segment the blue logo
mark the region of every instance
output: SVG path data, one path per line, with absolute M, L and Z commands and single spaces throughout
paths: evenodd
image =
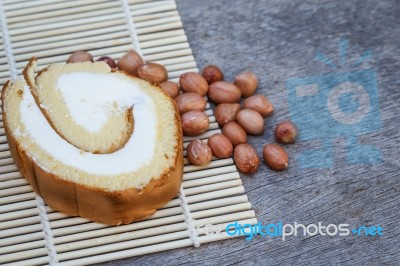
M 379 225 L 375 226 L 361 226 L 350 230 L 350 225 L 346 223 L 337 224 L 329 224 L 325 225 L 321 222 L 306 225 L 301 223 L 294 222 L 293 224 L 284 224 L 280 221 L 276 223 L 263 224 L 259 222 L 256 224 L 242 224 L 237 221 L 233 223 L 227 224 L 225 230 L 226 234 L 230 236 L 246 236 L 246 240 L 249 241 L 258 235 L 262 236 L 279 237 L 284 241 L 289 236 L 313 236 L 317 235 L 333 237 L 334 236 L 348 236 L 352 234 L 355 236 L 383 236 L 384 228 Z
M 299 127 L 299 141 L 320 141 L 321 145 L 318 149 L 307 150 L 300 154 L 299 161 L 299 166 L 303 168 L 331 168 L 333 164 L 333 145 L 337 137 L 346 137 L 346 157 L 348 163 L 367 163 L 372 164 L 381 162 L 381 152 L 374 146 L 362 144 L 358 141 L 358 137 L 364 134 L 381 130 L 378 89 L 375 69 L 360 69 L 363 62 L 371 56 L 372 52 L 368 51 L 361 55 L 355 63 L 351 64 L 346 63 L 347 40 L 341 40 L 340 45 L 341 69 L 346 66 L 350 68 L 346 71 L 340 70 L 331 60 L 321 53 L 317 53 L 316 59 L 331 68 L 333 72 L 327 74 L 296 78 L 291 78 L 286 81 L 290 116 L 292 121 Z

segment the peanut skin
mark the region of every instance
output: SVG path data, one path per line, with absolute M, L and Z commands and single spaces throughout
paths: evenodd
M 247 142 L 247 135 L 245 131 L 239 124 L 234 121 L 231 121 L 224 125 L 224 126 L 222 130 L 222 134 L 226 136 L 231 142 L 233 146 L 235 146 L 239 144 L 242 144 Z
M 231 121 L 235 121 L 237 114 L 240 110 L 240 104 L 236 103 L 223 103 L 216 106 L 214 114 L 217 122 L 220 126 L 224 126 L 227 123 Z
M 189 111 L 204 111 L 207 103 L 204 97 L 196 93 L 188 92 L 190 93 L 185 93 L 181 94 L 175 98 L 176 103 L 180 114 L 182 114 Z
M 199 135 L 207 130 L 209 126 L 209 119 L 203 112 L 199 111 L 190 111 L 181 115 L 181 121 L 182 125 L 183 133 L 188 136 L 195 136 Z
M 89 52 L 83 51 L 76 51 L 67 59 L 67 63 L 71 63 L 84 62 L 88 61 L 93 62 L 93 58 L 91 54 Z
M 259 165 L 259 158 L 255 149 L 249 144 L 240 144 L 235 147 L 234 154 L 234 160 L 237 167 L 239 171 L 245 174 L 251 174 L 255 173 L 258 169 Z
M 96 61 L 102 62 L 101 61 L 106 63 L 112 68 L 116 68 L 117 66 L 115 60 L 108 56 L 103 56 L 99 58 Z
M 181 89 L 185 92 L 194 92 L 199 94 L 202 96 L 206 95 L 208 91 L 208 84 L 206 80 L 200 74 L 193 72 L 189 72 L 181 75 L 180 78 L 179 82 Z
M 294 144 L 298 137 L 298 129 L 296 125 L 289 121 L 283 121 L 276 126 L 275 131 L 275 137 L 278 142 L 285 144 Z
M 242 97 L 248 97 L 252 95 L 253 95 L 257 88 L 258 84 L 257 78 L 256 75 L 251 72 L 246 71 L 240 74 L 235 77 L 234 83 L 241 91 Z
M 179 95 L 180 89 L 178 85 L 178 84 L 175 83 L 170 81 L 165 81 L 161 83 L 160 82 L 160 86 L 171 98 L 175 98 Z
M 160 83 L 166 81 L 168 78 L 168 74 L 167 69 L 163 66 L 159 64 L 153 63 L 146 63 L 138 68 L 137 71 L 138 77 L 152 83 Z
M 277 144 L 268 144 L 264 146 L 263 151 L 263 155 L 265 163 L 272 169 L 278 171 L 285 170 L 288 166 L 288 162 L 289 160 L 287 152 L 279 145 Z
M 218 158 L 227 158 L 231 157 L 233 150 L 233 146 L 228 138 L 222 134 L 218 133 L 211 136 L 208 140 L 208 144 L 210 147 L 214 156 Z
M 124 71 L 129 74 L 136 76 L 137 76 L 137 72 L 138 68 L 144 64 L 144 62 L 140 55 L 135 51 L 134 50 L 130 50 L 124 54 L 118 62 L 117 65 L 119 69 Z
M 257 112 L 253 110 L 249 109 L 244 109 L 240 111 L 239 111 L 236 117 L 236 119 L 240 126 L 242 126 L 245 131 L 250 134 L 255 135 L 259 135 L 263 133 L 264 129 L 264 120 L 262 116 Z
M 261 95 L 254 95 L 245 99 L 243 103 L 243 108 L 246 109 L 251 109 L 256 111 L 260 113 L 264 118 L 273 114 L 274 108 L 273 106 L 265 96 Z
M 220 81 L 224 79 L 224 76 L 221 70 L 217 66 L 213 65 L 208 65 L 210 66 L 205 67 L 202 72 L 202 76 L 205 78 L 209 85 L 217 81 Z
M 187 149 L 187 153 L 188 159 L 192 164 L 200 166 L 207 164 L 212 160 L 212 153 L 210 147 L 205 143 L 204 143 L 198 139 L 194 139 L 196 140 L 191 141 L 188 146 Z
M 225 81 L 219 81 L 212 83 L 209 88 L 208 95 L 208 96 L 213 102 L 217 104 L 224 103 L 235 103 L 239 101 L 241 96 L 241 92 L 239 88 L 235 85 L 232 83 Z

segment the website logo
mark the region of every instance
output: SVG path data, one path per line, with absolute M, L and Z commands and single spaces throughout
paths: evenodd
M 376 73 L 375 69 L 361 69 L 362 63 L 371 57 L 371 51 L 366 51 L 353 63 L 347 62 L 346 55 L 348 47 L 348 40 L 340 40 L 340 66 L 336 64 L 322 53 L 317 53 L 316 60 L 330 67 L 332 71 L 327 74 L 295 78 L 291 78 L 286 81 L 290 116 L 292 120 L 299 128 L 300 133 L 299 141 L 319 141 L 322 145 L 317 149 L 307 150 L 300 154 L 299 161 L 299 166 L 303 168 L 331 168 L 333 164 L 333 143 L 337 137 L 346 137 L 346 155 L 348 163 L 367 163 L 372 164 L 381 162 L 381 153 L 378 148 L 370 145 L 362 144 L 358 141 L 358 137 L 364 134 L 377 131 L 381 128 L 378 91 Z
M 271 223 L 264 225 L 260 222 L 254 225 L 248 224 L 241 224 L 237 221 L 227 225 L 224 232 L 230 236 L 246 236 L 246 240 L 249 241 L 258 235 L 263 236 L 276 237 L 280 237 L 282 241 L 285 241 L 288 236 L 313 236 L 317 235 L 334 237 L 335 236 L 347 236 L 351 235 L 360 236 L 383 236 L 384 229 L 379 225 L 375 226 L 361 226 L 357 228 L 350 229 L 350 225 L 346 223 L 335 225 L 337 224 L 329 224 L 325 225 L 322 221 L 315 224 L 311 224 L 305 225 L 301 223 L 294 222 L 293 224 L 284 224 L 280 221 L 276 223 Z

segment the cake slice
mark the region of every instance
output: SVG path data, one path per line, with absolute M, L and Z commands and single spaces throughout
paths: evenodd
M 113 225 L 141 220 L 149 216 L 177 195 L 181 182 L 183 169 L 182 136 L 179 114 L 173 100 L 158 87 L 147 82 L 118 71 L 112 71 L 105 62 L 51 65 L 43 70 L 35 78 L 36 59 L 31 59 L 24 71 L 25 81 L 20 80 L 12 84 L 8 82 L 4 85 L 2 93 L 3 121 L 12 156 L 21 173 L 29 182 L 37 193 L 41 195 L 50 207 L 70 215 L 80 216 L 99 222 Z

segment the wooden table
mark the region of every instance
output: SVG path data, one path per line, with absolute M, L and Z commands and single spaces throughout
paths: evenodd
M 321 127 L 312 126 L 299 134 L 312 135 L 311 139 L 286 147 L 290 157 L 290 168 L 284 172 L 274 172 L 262 164 L 256 175 L 242 177 L 247 193 L 260 222 L 265 224 L 279 222 L 309 224 L 313 223 L 334 224 L 347 223 L 351 227 L 379 225 L 384 228 L 384 236 L 306 236 L 288 237 L 285 241 L 267 236 L 256 238 L 250 241 L 240 238 L 204 245 L 199 248 L 187 248 L 132 258 L 103 265 L 215 265 L 238 264 L 242 265 L 293 264 L 395 265 L 399 263 L 400 237 L 399 221 L 400 189 L 399 137 L 400 109 L 400 4 L 396 1 L 282 1 L 213 1 L 177 0 L 179 11 L 199 68 L 213 63 L 221 67 L 227 80 L 233 80 L 234 76 L 244 70 L 250 70 L 258 75 L 260 83 L 258 93 L 266 95 L 277 109 L 272 117 L 266 119 L 265 135 L 249 138 L 261 157 L 263 144 L 273 141 L 273 128 L 280 121 L 287 119 L 299 119 L 298 114 L 315 116 L 315 124 L 320 123 Z M 308 108 L 298 109 L 290 95 L 288 81 L 294 78 L 305 78 L 310 80 L 314 77 L 324 75 L 339 75 L 361 69 L 369 69 L 375 73 L 376 86 L 370 87 L 378 94 L 370 96 L 370 100 L 377 100 L 379 104 L 371 103 L 371 122 L 352 129 L 359 143 L 373 146 L 378 152 L 365 155 L 347 151 L 348 135 L 344 133 L 337 135 L 325 131 L 326 126 L 335 127 L 334 123 L 317 110 L 321 100 L 311 103 Z M 318 148 L 327 140 L 331 141 L 330 152 L 321 157 L 323 168 L 310 167 L 320 161 L 301 161 L 302 152 Z M 333 68 L 315 59 L 317 52 L 325 54 L 337 67 Z M 361 65 L 348 68 L 368 49 L 371 55 Z M 341 67 L 340 42 L 344 46 L 348 43 L 345 63 L 349 63 Z M 331 158 L 332 165 L 327 167 L 325 157 Z M 352 163 L 352 160 L 364 160 L 364 163 Z M 357 148 L 357 143 L 349 146 Z M 366 162 L 369 157 L 373 162 Z

